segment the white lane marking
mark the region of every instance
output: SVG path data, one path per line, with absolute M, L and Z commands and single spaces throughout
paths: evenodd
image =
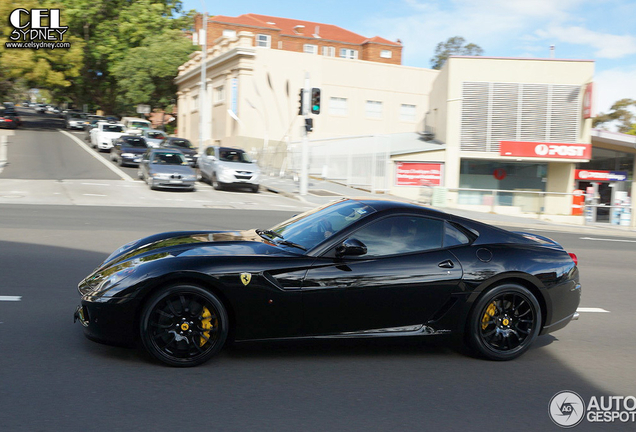
M 58 129 L 58 131 L 74 140 L 77 144 L 92 156 L 116 174 L 126 181 L 134 182 L 135 180 L 123 171 L 110 163 L 110 162 L 96 154 L 94 150 L 92 149 L 81 140 L 75 136 L 63 130 Z
M 621 242 L 636 243 L 636 240 L 615 239 L 600 238 L 584 237 L 579 238 L 582 240 L 601 241 L 617 242 Z
M 609 313 L 610 311 L 601 308 L 585 307 L 579 307 L 581 308 L 577 308 L 577 312 L 582 312 L 601 313 Z
M 103 197 L 107 197 L 107 195 L 97 194 L 83 194 L 84 196 L 88 196 Z
M 104 186 L 110 186 L 109 184 L 95 183 L 80 183 L 83 185 L 87 185 Z
M 0 296 L 0 301 L 19 301 L 21 300 L 21 296 Z

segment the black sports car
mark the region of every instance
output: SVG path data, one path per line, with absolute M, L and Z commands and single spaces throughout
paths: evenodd
M 128 345 L 139 341 L 156 358 L 171 366 L 193 366 L 204 362 L 218 352 L 229 339 L 237 341 L 291 338 L 414 336 L 459 333 L 480 355 L 493 360 L 510 360 L 525 352 L 537 336 L 560 329 L 576 318 L 581 293 L 576 258 L 551 239 L 533 234 L 511 232 L 418 205 L 393 201 L 344 199 L 299 215 L 270 229 L 240 231 L 169 232 L 148 237 L 122 246 L 78 285 L 82 303 L 75 312 L 88 338 L 103 342 Z

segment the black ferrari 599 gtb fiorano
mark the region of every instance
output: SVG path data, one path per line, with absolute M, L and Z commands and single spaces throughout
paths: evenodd
M 193 366 L 203 363 L 219 352 L 226 342 L 270 339 L 423 336 L 458 332 L 479 355 L 494 360 L 512 360 L 526 351 L 538 335 L 558 330 L 576 318 L 581 291 L 576 255 L 566 252 L 558 243 L 539 235 L 509 231 L 414 204 L 393 201 L 344 199 L 296 216 L 272 228 L 243 231 L 195 231 L 163 233 L 137 240 L 118 249 L 78 285 L 82 300 L 75 313 L 89 339 L 126 346 L 140 342 L 151 355 L 170 366 Z

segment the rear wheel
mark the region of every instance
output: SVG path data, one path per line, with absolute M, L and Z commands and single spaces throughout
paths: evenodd
M 147 301 L 142 310 L 140 325 L 140 336 L 145 349 L 154 357 L 167 365 L 181 367 L 195 366 L 204 363 L 220 351 L 224 344 L 228 333 L 228 317 L 224 307 L 217 297 L 208 291 L 200 287 L 186 284 L 178 284 L 161 289 Z
M 493 288 L 480 298 L 475 305 L 469 317 L 468 340 L 470 345 L 481 355 L 491 360 L 511 360 L 521 355 L 527 350 L 538 335 L 541 323 L 541 309 L 534 295 L 525 287 L 514 284 L 505 284 Z

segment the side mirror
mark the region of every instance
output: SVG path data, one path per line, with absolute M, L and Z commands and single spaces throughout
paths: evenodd
M 345 240 L 342 244 L 336 247 L 336 257 L 349 256 L 358 256 L 363 255 L 367 253 L 367 247 L 360 241 L 354 238 L 350 238 Z

